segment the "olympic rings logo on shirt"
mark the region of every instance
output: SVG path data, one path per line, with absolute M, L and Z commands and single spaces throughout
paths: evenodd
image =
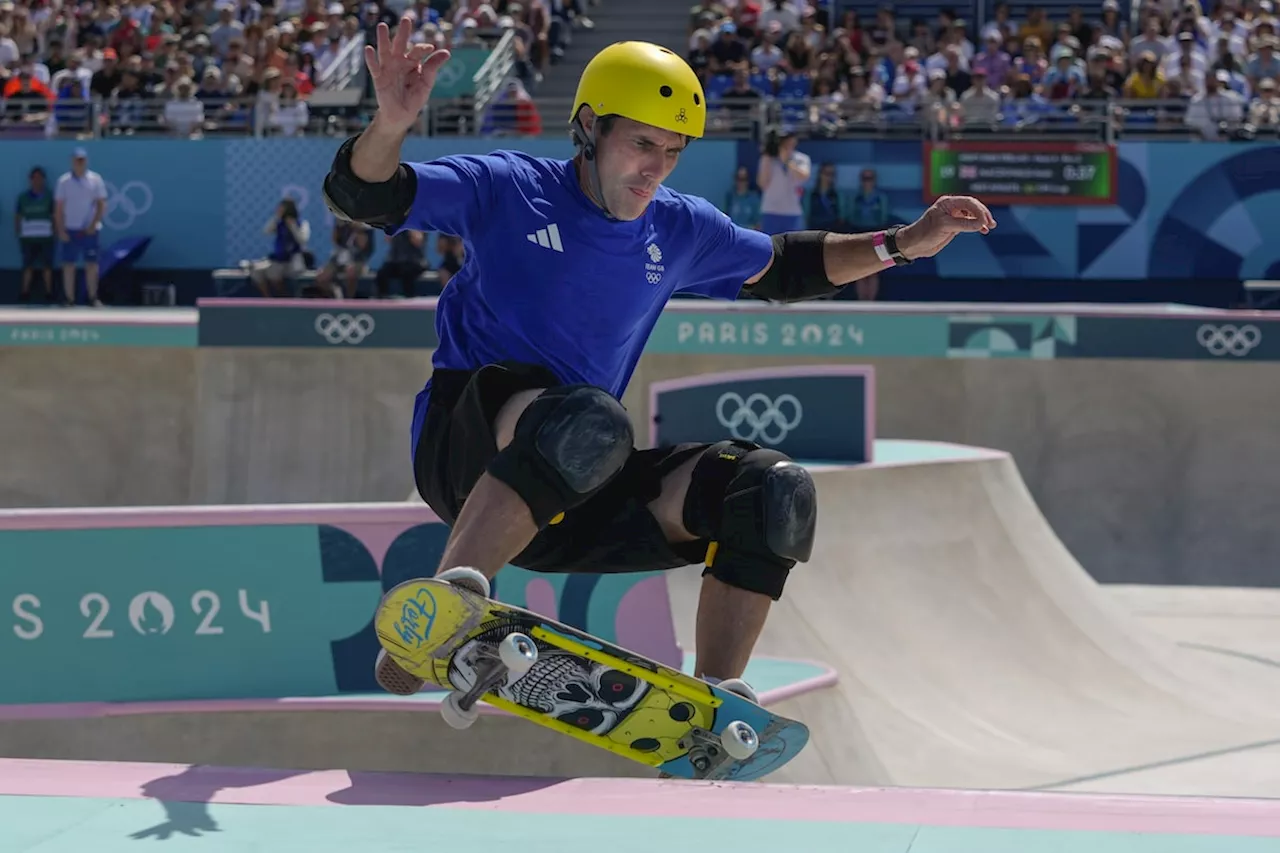
M 1262 332 L 1257 326 L 1250 324 L 1238 327 L 1229 323 L 1219 326 L 1204 324 L 1199 327 L 1196 334 L 1197 342 L 1212 355 L 1217 356 L 1230 355 L 1242 358 L 1262 342 Z
M 790 394 L 783 394 L 773 400 L 763 393 L 752 393 L 745 400 L 736 392 L 725 392 L 716 403 L 716 412 L 719 423 L 729 430 L 733 437 L 745 441 L 758 441 L 765 444 L 776 445 L 785 439 L 787 435 L 801 423 L 802 407 L 797 398 Z
M 314 327 L 316 332 L 332 345 L 343 344 L 357 345 L 364 341 L 374 330 L 376 326 L 374 319 L 366 313 L 352 315 L 344 313 L 336 315 L 321 313 L 315 318 Z

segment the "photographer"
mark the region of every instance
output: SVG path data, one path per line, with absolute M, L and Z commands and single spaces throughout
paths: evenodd
M 306 269 L 305 251 L 310 238 L 310 227 L 308 221 L 300 219 L 295 201 L 286 197 L 278 205 L 274 214 L 264 227 L 263 232 L 273 238 L 273 247 L 268 257 L 252 264 L 250 270 L 250 279 L 264 297 L 285 296 L 285 281 Z
M 762 192 L 761 207 L 761 231 L 771 235 L 800 230 L 805 228 L 802 200 L 803 188 L 811 173 L 811 162 L 808 156 L 796 150 L 797 142 L 796 134 L 789 130 L 769 129 L 757 169 L 757 183 Z

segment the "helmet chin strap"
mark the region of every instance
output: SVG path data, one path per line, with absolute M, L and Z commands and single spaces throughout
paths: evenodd
M 598 170 L 598 163 L 596 159 L 597 147 L 595 143 L 594 127 L 589 133 L 583 126 L 580 118 L 575 118 L 573 123 L 572 132 L 575 140 L 581 144 L 583 157 L 585 161 L 589 187 L 596 203 L 609 219 L 617 220 L 616 216 L 610 211 L 604 197 Z

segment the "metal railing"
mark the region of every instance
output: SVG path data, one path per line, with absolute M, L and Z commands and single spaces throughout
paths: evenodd
M 473 76 L 473 103 L 477 125 L 483 125 L 484 114 L 493 100 L 501 91 L 511 74 L 516 61 L 515 48 L 516 30 L 508 29 L 502 35 L 494 46 L 485 61 Z
M 360 32 L 343 48 L 329 65 L 315 77 L 315 89 L 328 91 L 341 90 L 353 85 L 362 85 L 365 73 L 364 48 L 366 42 L 364 33 Z
M 1266 111 L 1242 102 L 1234 104 L 1173 100 L 1004 101 L 975 107 L 969 103 L 868 105 L 812 99 L 762 99 L 739 105 L 712 102 L 708 114 L 706 138 L 761 140 L 770 126 L 786 125 L 805 138 L 935 140 L 960 138 L 1102 141 L 1157 139 L 1205 139 L 1236 140 L 1276 137 L 1280 126 L 1280 106 Z M 0 138 L 161 136 L 198 137 L 323 135 L 347 137 L 367 125 L 377 107 L 373 100 L 332 103 L 323 98 L 283 105 L 261 96 L 256 98 L 206 98 L 180 103 L 164 98 L 61 101 L 51 105 L 6 105 L 0 111 Z M 433 136 L 521 136 L 514 111 L 498 107 L 490 92 L 487 121 L 473 98 L 433 101 L 423 113 L 417 134 Z M 570 113 L 570 99 L 539 98 L 533 104 L 542 117 L 541 137 L 562 137 L 568 134 L 563 118 Z

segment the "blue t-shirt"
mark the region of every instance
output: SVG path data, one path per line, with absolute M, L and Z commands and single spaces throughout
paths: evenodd
M 436 322 L 440 341 L 432 360 L 437 369 L 474 369 L 503 360 L 546 366 L 565 384 L 589 383 L 621 398 L 664 305 L 677 291 L 728 300 L 736 300 L 746 280 L 763 270 L 773 256 L 770 236 L 738 226 L 708 201 L 660 187 L 641 218 L 627 223 L 611 220 L 583 193 L 573 161 L 538 158 L 510 150 L 482 155 L 459 155 L 411 165 L 419 180 L 415 201 L 401 230 L 437 231 L 463 238 L 467 258 L 438 299 Z M 416 448 L 430 385 L 428 381 L 415 406 L 412 441 Z

